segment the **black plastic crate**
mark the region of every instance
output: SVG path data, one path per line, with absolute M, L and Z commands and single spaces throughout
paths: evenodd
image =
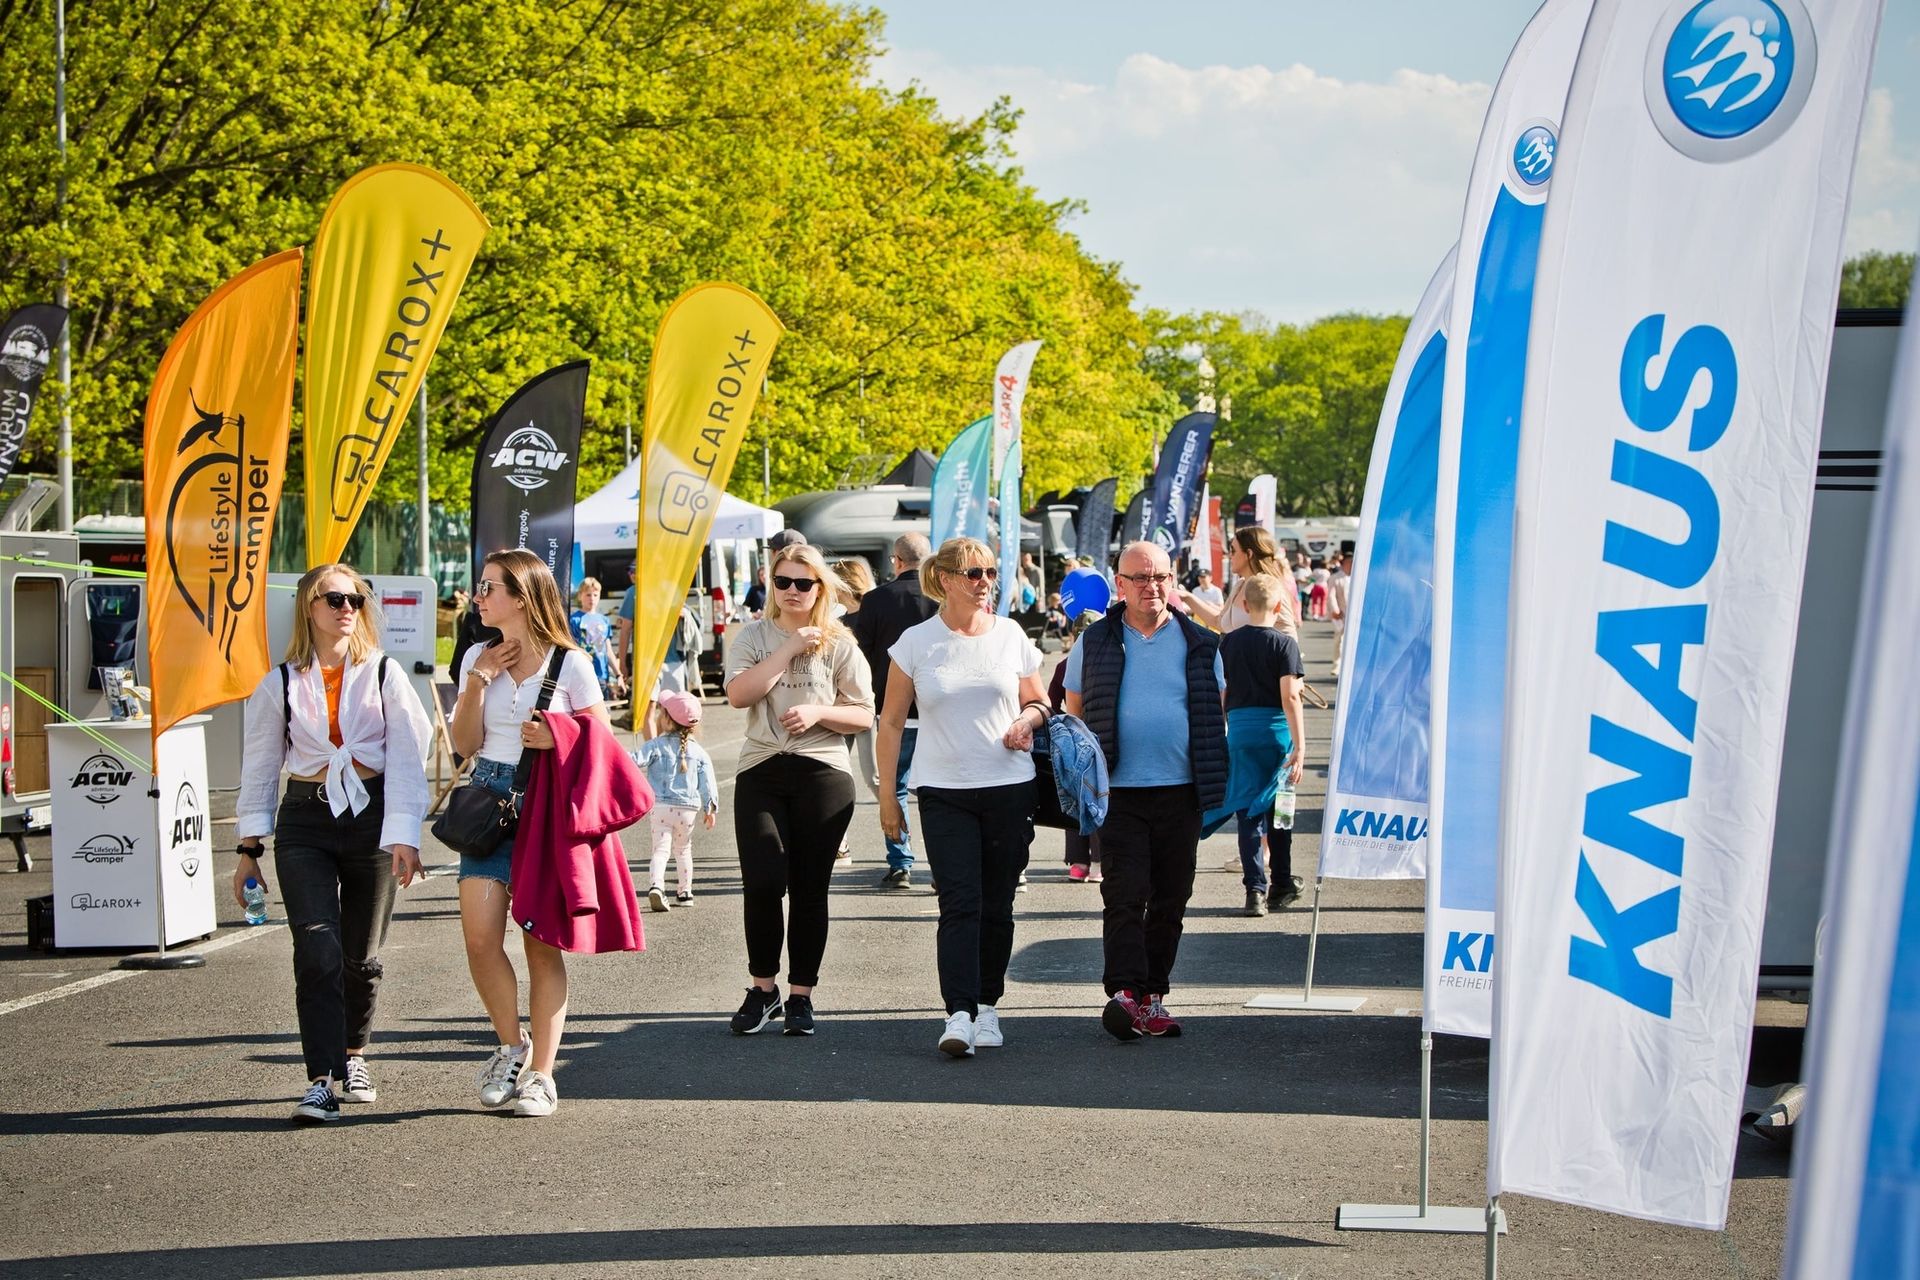
M 50 952 L 54 950 L 54 899 L 52 894 L 27 899 L 25 903 L 27 918 L 27 941 L 30 949 Z

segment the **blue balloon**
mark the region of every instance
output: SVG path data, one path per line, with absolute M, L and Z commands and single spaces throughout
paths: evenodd
M 1095 569 L 1084 567 L 1073 570 L 1064 576 L 1059 587 L 1062 609 L 1070 621 L 1077 620 L 1084 612 L 1105 613 L 1111 599 L 1111 590 L 1105 578 Z

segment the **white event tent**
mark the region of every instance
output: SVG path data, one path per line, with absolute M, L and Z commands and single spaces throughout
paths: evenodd
M 640 462 L 638 457 L 605 486 L 575 506 L 575 541 L 587 551 L 636 545 Z M 785 519 L 781 512 L 759 507 L 724 492 L 720 498 L 707 541 L 765 540 L 785 527 Z

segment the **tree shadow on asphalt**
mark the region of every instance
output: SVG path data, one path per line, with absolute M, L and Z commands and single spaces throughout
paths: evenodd
M 625 1231 L 531 1232 L 521 1229 L 490 1235 L 219 1246 L 27 1258 L 6 1263 L 11 1277 L 84 1275 L 96 1280 L 191 1274 L 199 1280 L 256 1280 L 394 1272 L 515 1271 L 538 1266 L 787 1259 L 794 1240 L 804 1240 L 807 1258 L 937 1257 L 947 1255 L 1115 1255 L 1123 1257 L 1168 1253 L 1328 1246 L 1273 1230 L 1277 1223 L 1073 1222 L 782 1225 L 775 1230 L 738 1226 Z
M 1181 940 L 1174 976 L 1176 986 L 1185 990 L 1223 986 L 1263 990 L 1303 985 L 1309 936 L 1250 924 L 1248 929 L 1229 933 L 1189 932 Z M 1406 987 L 1412 1003 L 1418 1004 L 1423 942 L 1421 933 L 1322 932 L 1315 958 L 1316 985 L 1376 988 Z M 1007 971 L 1010 982 L 1069 983 L 1094 980 L 1103 970 L 1103 942 L 1097 934 L 1088 937 L 1037 940 L 1018 949 Z M 1206 982 L 1200 985 L 1182 979 L 1188 974 L 1206 974 Z
M 19 1113 L 0 1115 L 0 1137 L 26 1137 L 50 1135 L 82 1136 L 161 1137 L 184 1133 L 213 1135 L 306 1132 L 286 1118 L 293 1099 L 283 1095 L 268 1098 L 193 1100 L 148 1106 L 45 1113 Z M 353 1125 L 393 1126 L 436 1116 L 457 1116 L 471 1114 L 468 1109 L 446 1107 L 405 1110 L 354 1109 Z M 256 1114 L 202 1114 L 209 1112 L 236 1111 L 245 1108 Z M 257 1114 L 260 1108 L 274 1109 L 268 1115 Z M 306 1127 L 316 1131 L 326 1126 L 313 1125 Z

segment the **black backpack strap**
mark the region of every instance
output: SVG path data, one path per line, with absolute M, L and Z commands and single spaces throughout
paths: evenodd
M 284 662 L 278 665 L 282 676 L 283 692 L 283 732 L 286 745 L 290 748 L 291 740 L 290 672 L 288 664 Z
M 557 688 L 557 681 L 568 650 L 556 645 L 553 652 L 535 704 L 530 714 L 536 714 L 547 709 Z M 516 768 L 513 790 L 513 802 L 516 812 L 529 780 L 532 760 L 529 753 L 523 748 Z

